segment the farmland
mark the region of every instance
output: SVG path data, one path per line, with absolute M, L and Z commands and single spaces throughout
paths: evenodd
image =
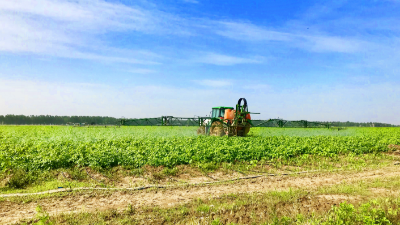
M 50 219 L 55 223 L 77 223 L 76 218 L 91 224 L 91 218 L 97 217 L 97 223 L 106 223 L 105 217 L 114 217 L 110 222 L 123 221 L 135 221 L 139 223 L 151 217 L 169 223 L 197 223 L 198 218 L 206 216 L 209 220 L 202 220 L 204 224 L 218 223 L 227 224 L 229 220 L 240 224 L 245 222 L 225 215 L 227 209 L 239 212 L 243 209 L 249 210 L 249 219 L 260 207 L 270 208 L 275 205 L 291 203 L 295 199 L 311 198 L 312 204 L 320 204 L 321 196 L 346 195 L 333 202 L 338 204 L 346 200 L 356 206 L 360 204 L 369 204 L 374 195 L 371 188 L 389 188 L 393 191 L 398 191 L 399 167 L 392 164 L 397 162 L 396 148 L 388 148 L 400 144 L 400 128 L 348 128 L 343 130 L 315 128 L 253 128 L 247 137 L 222 137 L 196 136 L 196 127 L 103 127 L 29 126 L 0 126 L 0 164 L 2 183 L 0 190 L 3 194 L 38 192 L 64 187 L 75 188 L 83 187 L 126 188 L 154 185 L 170 185 L 161 196 L 157 195 L 158 189 L 150 189 L 146 192 L 123 192 L 92 190 L 88 192 L 76 190 L 69 193 L 62 192 L 55 195 L 15 197 L 0 200 L 11 208 L 25 208 L 26 212 L 39 206 L 37 215 L 43 215 L 39 219 L 48 219 L 47 212 L 53 215 Z M 91 211 L 87 214 L 58 215 L 51 206 L 58 198 L 70 205 L 62 210 L 75 212 L 82 204 L 90 209 L 97 210 L 97 202 L 102 201 L 114 202 L 100 212 Z M 0 211 L 10 221 L 16 222 L 23 218 L 32 219 L 32 215 L 24 213 L 16 215 Z M 239 180 L 234 182 L 222 182 L 242 177 L 261 175 L 266 173 L 275 174 L 272 178 L 264 177 L 258 178 L 254 181 Z M 288 221 L 299 221 L 289 213 L 266 218 L 257 222 L 266 222 L 284 218 Z M 306 221 L 329 221 L 321 217 L 310 218 L 311 215 L 300 210 Z M 221 182 L 209 186 L 180 186 L 199 182 Z M 315 212 L 323 214 L 333 206 L 332 202 L 324 211 L 315 206 Z M 387 203 L 376 203 L 370 210 L 386 206 Z M 147 214 L 146 219 L 132 212 L 136 210 Z M 296 174 L 302 171 L 318 171 L 314 174 Z M 163 209 L 148 209 L 155 204 Z M 315 185 L 305 184 L 304 180 L 311 180 Z M 77 197 L 85 200 L 73 204 Z M 129 203 L 130 214 L 124 211 Z M 390 195 L 380 195 L 377 201 Z M 343 210 L 354 205 L 342 205 Z M 123 207 L 123 211 L 111 211 Z M 187 199 L 178 204 L 180 198 Z M 377 181 L 376 174 L 382 174 Z M 226 203 L 237 205 L 233 208 Z M 285 173 L 287 178 L 279 178 Z M 372 182 L 358 184 L 367 180 Z M 397 208 L 400 204 L 393 203 Z M 183 209 L 186 213 L 180 214 Z
M 387 151 L 388 144 L 400 144 L 400 129 L 394 128 L 356 128 L 339 131 L 324 129 L 294 129 L 264 128 L 253 129 L 248 138 L 237 138 L 196 136 L 194 127 L 142 127 L 102 128 L 44 127 L 37 126 L 33 127 L 1 127 L 0 134 L 0 166 L 1 170 L 21 168 L 27 170 L 44 170 L 73 167 L 77 165 L 106 168 L 117 166 L 127 166 L 139 168 L 145 165 L 173 167 L 178 165 L 195 163 L 253 161 L 267 161 L 275 158 L 288 159 L 303 155 L 313 155 L 334 157 L 339 154 L 360 154 Z

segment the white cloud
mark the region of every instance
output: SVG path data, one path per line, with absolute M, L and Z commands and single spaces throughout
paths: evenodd
M 240 64 L 250 64 L 259 63 L 263 62 L 259 59 L 255 58 L 245 58 L 220 54 L 214 53 L 207 53 L 205 54 L 199 58 L 195 59 L 195 61 L 201 63 L 217 65 L 222 66 L 230 66 Z
M 110 52 L 112 41 L 109 42 L 103 38 L 106 34 L 116 32 L 123 32 L 129 36 L 136 32 L 152 35 L 173 35 L 194 36 L 200 39 L 210 32 L 226 38 L 254 43 L 260 42 L 283 43 L 287 47 L 301 48 L 307 51 L 324 52 L 356 52 L 362 50 L 367 44 L 354 38 L 336 36 L 316 32 L 311 34 L 285 28 L 285 26 L 275 28 L 256 25 L 250 22 L 232 21 L 218 21 L 205 18 L 186 18 L 159 10 L 156 6 L 152 6 L 147 2 L 142 5 L 136 5 L 128 6 L 123 4 L 101 0 L 78 0 L 74 1 L 62 0 L 15 0 L 11 1 L 0 1 L 0 51 L 16 53 L 30 53 L 58 57 L 138 64 L 154 64 L 159 63 L 160 58 L 153 56 L 157 54 L 120 55 L 117 48 Z M 259 63 L 263 60 L 256 58 L 240 57 L 211 53 L 197 60 L 198 62 L 225 66 L 252 63 Z M 195 0 L 185 0 L 194 3 L 199 2 Z
M 233 39 L 239 40 L 254 41 L 289 41 L 292 39 L 291 34 L 282 32 L 278 32 L 254 25 L 250 23 L 242 22 L 219 22 L 215 25 L 217 25 L 216 34 Z
M 321 34 L 319 33 L 312 34 L 298 31 L 280 31 L 276 29 L 260 26 L 258 26 L 248 22 L 218 22 L 216 25 L 216 34 L 232 39 L 251 42 L 277 42 L 284 43 L 288 46 L 292 47 L 301 48 L 305 50 L 319 52 L 337 52 L 346 53 L 361 51 L 365 45 L 365 41 L 361 41 L 354 38 L 342 37 Z M 284 26 L 279 29 L 283 30 Z
M 304 44 L 305 47 L 309 47 L 311 51 L 322 52 L 333 52 L 350 53 L 354 52 L 361 51 L 364 46 L 366 46 L 363 41 L 355 40 L 348 38 L 335 37 L 331 36 L 332 37 L 326 36 L 303 36 L 306 41 Z
M 12 1 L 4 1 L 0 2 L 0 11 L 10 16 L 11 15 L 22 18 L 30 22 L 46 22 L 45 25 L 53 25 L 55 22 L 58 25 L 64 25 L 61 29 L 68 30 L 73 30 L 97 32 L 106 32 L 112 30 L 139 30 L 152 32 L 152 29 L 168 15 L 162 12 L 155 10 L 149 10 L 136 6 L 128 6 L 117 3 L 112 3 L 102 0 L 79 0 L 75 1 L 59 0 L 14 0 Z M 155 16 L 154 13 L 160 13 Z
M 101 0 L 79 0 L 75 1 L 59 0 L 14 0 L 12 1 L 0 1 L 0 51 L 18 53 L 31 53 L 59 57 L 85 59 L 116 62 L 147 64 L 154 64 L 154 57 L 143 54 L 135 58 L 122 56 L 113 51 L 108 51 L 111 47 L 107 41 L 102 39 L 102 34 L 116 32 L 138 31 L 144 33 L 173 32 L 182 33 L 181 29 L 173 29 L 180 19 L 155 9 L 148 10 L 137 6 L 127 6 L 117 3 L 112 3 Z

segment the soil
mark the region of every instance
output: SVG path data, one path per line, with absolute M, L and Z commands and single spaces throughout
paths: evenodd
M 344 183 L 369 180 L 379 178 L 387 178 L 400 176 L 400 169 L 398 165 L 377 170 L 354 173 L 303 174 L 298 176 L 271 176 L 215 185 L 192 186 L 142 191 L 114 191 L 110 192 L 98 191 L 85 191 L 72 193 L 62 197 L 57 196 L 45 198 L 28 203 L 20 203 L 12 202 L 7 199 L 0 203 L 0 224 L 6 224 L 15 223 L 23 219 L 35 218 L 36 212 L 35 208 L 40 204 L 50 215 L 83 211 L 92 212 L 99 210 L 117 209 L 121 210 L 125 209 L 129 203 L 134 207 L 148 206 L 167 207 L 171 207 L 191 201 L 200 198 L 204 199 L 218 197 L 226 194 L 239 193 L 265 192 L 279 190 L 287 190 L 290 188 L 303 188 L 311 191 L 321 186 L 326 186 Z M 355 198 L 342 195 L 321 195 L 316 198 L 308 199 L 300 199 L 303 205 L 299 211 L 312 209 L 321 210 L 329 209 L 332 204 L 337 204 L 344 201 L 355 201 Z M 191 183 L 195 183 L 217 179 L 225 180 L 240 175 L 235 173 L 227 174 L 220 172 L 206 176 L 194 178 L 188 177 L 184 174 L 178 176 L 180 181 L 185 181 Z M 145 178 L 126 177 L 121 180 L 128 186 L 134 186 L 133 184 L 148 182 Z M 248 218 L 238 215 L 233 215 L 232 219 L 227 217 L 225 222 L 234 222 L 241 218 Z M 382 189 L 376 192 L 382 193 Z M 282 205 L 277 207 L 286 207 Z
M 394 152 L 396 152 L 400 154 L 400 145 L 399 145 L 392 144 L 388 145 L 389 150 L 390 150 Z

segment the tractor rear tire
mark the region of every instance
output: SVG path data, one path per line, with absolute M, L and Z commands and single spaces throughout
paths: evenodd
M 226 134 L 224 130 L 223 124 L 219 121 L 216 121 L 211 124 L 210 132 L 210 136 L 217 136 L 221 137 L 225 135 Z
M 200 135 L 205 135 L 205 130 L 206 132 L 205 126 L 200 126 L 197 130 L 197 134 Z

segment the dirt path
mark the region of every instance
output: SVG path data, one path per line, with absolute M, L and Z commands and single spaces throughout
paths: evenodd
M 338 184 L 345 182 L 351 182 L 381 178 L 400 177 L 400 166 L 395 166 L 372 171 L 355 173 L 315 174 L 309 174 L 296 177 L 291 176 L 265 177 L 249 180 L 244 180 L 234 183 L 205 186 L 197 186 L 174 188 L 170 188 L 163 190 L 138 191 L 128 192 L 115 192 L 107 193 L 96 191 L 87 191 L 80 194 L 76 193 L 62 197 L 48 198 L 29 203 L 14 203 L 7 200 L 0 203 L 0 224 L 6 224 L 15 223 L 23 219 L 35 217 L 36 212 L 35 209 L 39 203 L 50 215 L 61 213 L 66 213 L 84 211 L 88 212 L 97 210 L 116 209 L 125 209 L 129 203 L 134 207 L 147 206 L 169 207 L 188 202 L 194 199 L 216 197 L 226 194 L 235 193 L 240 193 L 263 192 L 274 190 L 286 190 L 290 188 L 303 188 L 313 190 L 321 186 L 326 186 Z

